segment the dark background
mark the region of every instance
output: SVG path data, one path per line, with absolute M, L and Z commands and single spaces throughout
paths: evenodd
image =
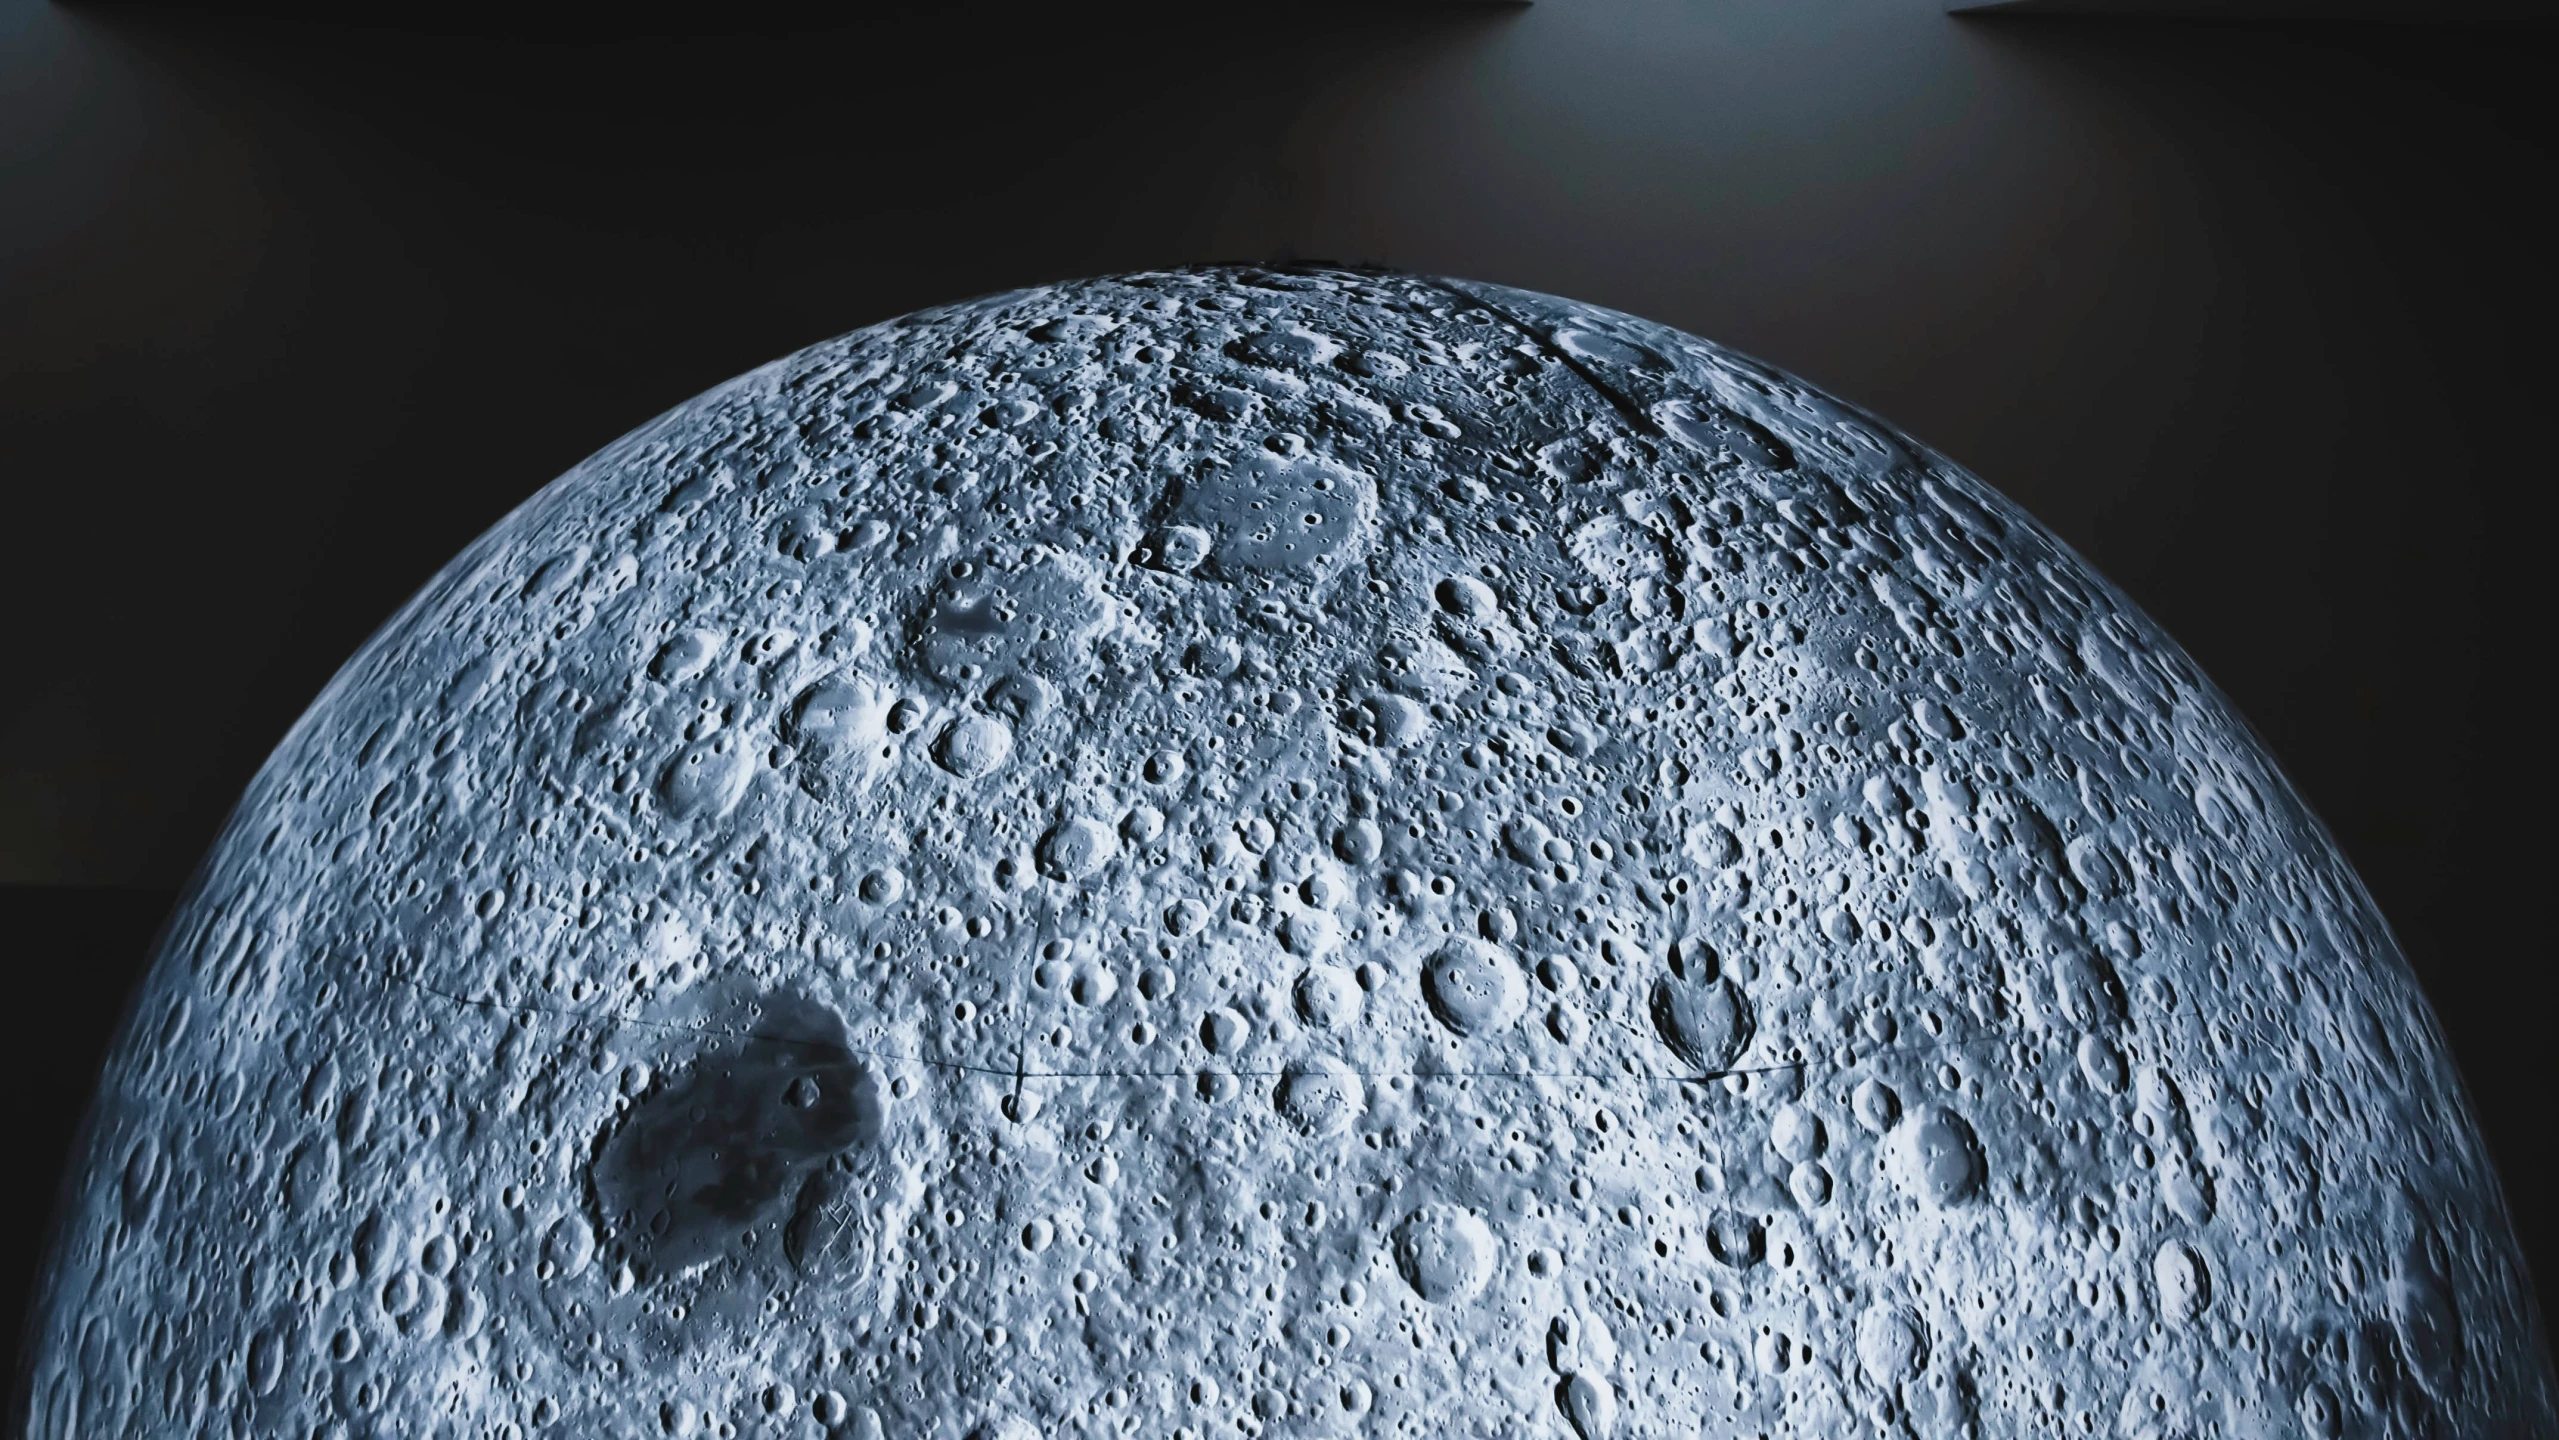
M 585 453 L 709 385 L 813 340 L 934 302 L 1084 274 L 1215 260 L 1324 257 L 1470 276 L 1599 301 L 1734 344 L 1891 418 L 2020 500 L 2150 609 L 2237 701 L 2344 844 L 2423 975 L 2469 1083 L 2537 1273 L 2552 1275 L 2548 707 L 2528 699 L 2549 658 L 2552 318 L 2548 27 L 1946 17 L 1932 0 L 1553 0 L 1536 8 L 1255 6 L 1173 26 L 1104 6 L 882 12 L 825 26 L 746 6 L 746 22 L 591 29 L 488 11 L 0 4 L 0 927 L 21 1013 L 0 1053 L 24 1215 L 0 1243 L 0 1323 L 14 1327 L 62 1158 L 149 939 L 252 770 L 339 663 L 455 550 Z

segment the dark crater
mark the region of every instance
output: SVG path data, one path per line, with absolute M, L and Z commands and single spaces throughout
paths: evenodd
M 785 1220 L 801 1179 L 836 1156 L 877 1146 L 883 1132 L 887 1093 L 877 1066 L 851 1051 L 841 1017 L 815 1001 L 768 998 L 752 1031 L 667 1070 L 600 1142 L 589 1173 L 605 1233 L 645 1274 L 673 1274 L 719 1258 L 750 1233 Z

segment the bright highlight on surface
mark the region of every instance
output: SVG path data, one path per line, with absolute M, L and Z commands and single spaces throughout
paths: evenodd
M 1140 275 L 1021 292 L 910 317 L 804 350 L 677 409 L 583 463 L 475 544 L 350 663 L 258 777 L 179 917 L 114 1060 L 36 1318 L 35 1434 L 889 1436 L 2492 1435 L 2552 1425 L 2552 1383 L 2497 1190 L 2432 1018 L 2363 888 L 2219 695 L 2156 628 L 2013 505 L 1889 428 L 1731 352 L 1628 316 L 1502 288 L 1310 268 Z

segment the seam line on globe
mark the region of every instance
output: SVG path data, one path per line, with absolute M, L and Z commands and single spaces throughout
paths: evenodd
M 691 1026 L 611 1012 L 569 1010 L 460 995 L 387 970 L 359 966 L 361 971 L 455 1005 L 523 1019 L 542 1017 L 590 1028 L 620 1026 L 699 1038 L 760 1042 L 782 1047 L 830 1051 L 883 1064 L 909 1065 L 1014 1080 L 1140 1079 L 1183 1080 L 1223 1074 L 1244 1078 L 1286 1078 L 1293 1069 L 1194 1067 L 1152 1069 L 1039 1070 L 868 1048 L 834 1041 L 781 1036 L 719 1026 Z M 1635 1082 L 1649 1084 L 1703 1084 L 1722 1079 L 1821 1069 L 1832 1073 L 1874 1060 L 1944 1052 L 2016 1037 L 2017 1028 L 2011 1024 L 1970 1034 L 1863 1051 L 1846 1066 L 1808 1059 L 1696 1072 L 1625 1071 L 1613 1074 L 1582 1071 L 1491 1070 L 1368 1070 L 1346 1067 L 1361 1079 Z M 2086 1027 L 2059 1027 L 2062 1034 L 2096 1034 Z

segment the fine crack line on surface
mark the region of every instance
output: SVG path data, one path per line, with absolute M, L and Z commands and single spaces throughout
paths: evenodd
M 358 965 L 358 970 L 462 1007 L 521 1018 L 544 1017 L 598 1030 L 620 1026 L 694 1038 L 738 1040 L 851 1055 L 885 1065 L 901 1065 L 988 1076 L 1014 1081 L 1136 1079 L 1179 1080 L 1218 1075 L 1260 1079 L 1284 1078 L 1294 1073 L 1290 1068 L 1230 1068 L 1195 1066 L 1171 1069 L 1127 1068 L 1031 1070 L 1024 1063 L 1006 1066 L 871 1048 L 833 1040 L 809 1039 L 713 1025 L 694 1026 L 609 1012 L 579 1011 L 460 995 L 388 970 Z M 1344 1067 L 1363 1080 L 1460 1080 L 1630 1082 L 1645 1084 L 1702 1084 L 1722 1079 L 1821 1069 L 1832 1074 L 1875 1060 L 1945 1052 L 2015 1036 L 2013 1023 L 1963 1035 L 1863 1051 L 1845 1065 L 1813 1058 L 1699 1072 L 1483 1070 L 1369 1070 Z M 2085 1027 L 2059 1027 L 2063 1033 L 2093 1033 Z

